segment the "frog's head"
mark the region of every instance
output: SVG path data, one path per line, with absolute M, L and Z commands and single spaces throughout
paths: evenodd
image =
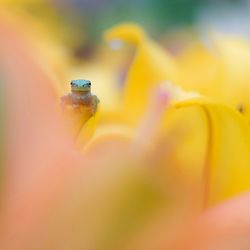
M 81 91 L 83 92 L 87 92 L 91 90 L 91 82 L 88 80 L 80 79 L 76 79 L 78 80 L 72 80 L 70 84 L 71 84 L 71 91 L 77 92 Z

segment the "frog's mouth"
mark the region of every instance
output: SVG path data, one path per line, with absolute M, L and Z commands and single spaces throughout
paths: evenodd
M 87 87 L 82 87 L 72 86 L 71 89 L 72 91 L 79 92 L 86 92 L 90 91 L 90 87 L 86 86 Z

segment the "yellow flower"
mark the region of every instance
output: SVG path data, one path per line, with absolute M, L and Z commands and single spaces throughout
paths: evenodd
M 136 26 L 129 24 L 124 24 L 106 32 L 107 40 L 120 39 L 135 43 L 139 52 L 135 52 L 135 57 L 130 69 L 126 83 L 124 96 L 121 101 L 124 106 L 123 115 L 128 117 L 137 124 L 147 114 L 146 110 L 152 106 L 149 96 L 153 93 L 156 86 L 160 86 L 173 97 L 172 104 L 158 124 L 153 113 L 148 120 L 156 120 L 153 124 L 147 126 L 156 127 L 155 137 L 146 136 L 152 132 L 146 130 L 140 138 L 144 138 L 143 143 L 149 143 L 152 163 L 167 178 L 170 167 L 182 184 L 188 192 L 196 195 L 197 207 L 205 207 L 213 205 L 234 195 L 250 189 L 249 181 L 250 177 L 248 167 L 250 163 L 249 152 L 250 148 L 249 139 L 249 128 L 248 123 L 241 114 L 217 102 L 212 102 L 201 97 L 197 99 L 199 95 L 195 93 L 186 92 L 170 83 L 155 80 L 155 75 L 162 80 L 171 80 L 167 73 L 167 65 L 159 63 L 165 55 L 154 49 L 157 45 L 148 40 L 147 36 Z M 125 123 L 123 127 L 112 124 L 111 129 L 107 129 L 109 125 L 97 127 L 97 133 L 89 143 L 87 148 L 109 140 L 125 141 L 129 140 L 133 143 L 136 132 L 136 126 L 130 133 Z M 148 66 L 149 70 L 145 74 L 144 70 L 145 62 L 138 59 L 151 56 L 150 64 L 159 66 L 158 68 Z M 203 47 L 200 54 L 196 51 L 198 58 L 204 56 Z M 166 75 L 161 79 L 161 73 L 166 68 Z M 215 66 L 214 61 L 209 61 L 208 65 Z M 179 102 L 183 99 L 192 99 L 192 101 Z M 140 93 L 147 93 L 141 98 Z M 211 56 L 206 53 L 205 58 Z M 142 155 L 148 154 L 147 150 Z M 176 79 L 182 79 L 176 75 Z M 142 50 L 139 46 L 144 46 Z M 151 153 L 156 151 L 156 155 Z M 147 73 L 147 79 L 144 78 Z
M 248 167 L 250 163 L 249 152 L 250 147 L 249 140 L 249 127 L 246 120 L 238 113 L 231 110 L 218 103 L 220 95 L 224 103 L 232 104 L 224 98 L 229 91 L 218 93 L 217 103 L 213 104 L 206 100 L 201 98 L 196 100 L 197 95 L 195 93 L 191 94 L 180 89 L 176 94 L 176 88 L 169 83 L 164 85 L 166 90 L 177 99 L 193 99 L 191 103 L 189 108 L 182 104 L 176 104 L 180 109 L 173 108 L 171 111 L 167 110 L 163 128 L 159 136 L 160 138 L 167 133 L 162 149 L 171 150 L 171 154 L 166 153 L 160 157 L 165 158 L 163 168 L 167 166 L 170 161 L 175 167 L 180 168 L 180 172 L 185 176 L 190 176 L 190 182 L 194 178 L 205 187 L 203 195 L 204 205 L 206 206 L 222 200 L 231 196 L 236 193 L 250 189 L 249 180 L 250 177 Z M 124 114 L 138 121 L 145 110 L 150 105 L 149 101 L 155 86 L 162 85 L 163 81 L 170 81 L 174 79 L 181 81 L 181 69 L 180 64 L 175 63 L 175 59 L 173 58 L 158 45 L 149 39 L 140 27 L 132 24 L 123 24 L 115 27 L 105 33 L 105 37 L 109 42 L 115 40 L 120 40 L 134 44 L 136 47 L 136 52 L 125 83 L 125 91 L 122 102 L 124 106 Z M 206 80 L 210 79 L 212 85 L 204 84 L 204 91 L 200 91 L 203 95 L 212 96 L 212 91 L 216 92 L 215 88 L 221 80 L 217 67 L 221 62 L 220 57 L 219 58 L 205 50 L 205 48 L 199 46 L 190 54 L 194 56 L 189 59 L 190 69 L 189 74 L 193 76 L 193 89 L 190 85 L 188 90 L 199 91 L 203 86 L 202 84 L 198 85 L 198 81 Z M 231 72 L 228 64 L 232 61 L 228 60 L 224 60 L 224 72 Z M 206 65 L 198 64 L 203 57 Z M 203 70 L 204 77 L 198 72 L 201 66 Z M 228 50 L 224 47 L 225 52 L 229 56 L 233 57 Z M 191 69 L 197 67 L 197 76 Z M 248 77 L 248 73 L 246 70 L 243 75 Z M 185 133 L 180 135 L 180 140 L 178 136 L 179 133 Z M 230 133 L 232 128 L 235 133 Z M 235 150 L 235 145 L 238 145 L 237 150 Z M 232 83 L 234 79 L 229 77 Z M 237 74 L 238 69 L 234 69 Z M 238 94 L 238 98 L 243 97 Z M 173 137 L 174 142 L 170 142 Z M 231 90 L 233 87 L 228 86 Z M 171 148 L 172 143 L 175 145 Z M 229 161 L 228 155 L 231 156 Z M 222 177 L 220 173 L 224 173 Z M 242 50 L 238 49 L 237 52 Z
M 182 72 L 188 75 L 187 65 L 182 64 L 149 38 L 140 27 L 132 24 L 122 24 L 108 31 L 105 36 L 108 41 L 119 40 L 131 43 L 135 48 L 135 55 L 125 83 L 124 95 L 119 99 L 116 87 L 111 84 L 107 91 L 101 91 L 101 84 L 96 90 L 101 103 L 97 116 L 92 117 L 86 122 L 88 117 L 69 109 L 69 116 L 73 130 L 78 131 L 77 143 L 83 143 L 82 150 L 76 149 L 73 136 L 65 130 L 58 106 L 59 102 L 58 93 L 54 87 L 58 84 L 40 62 L 34 50 L 15 26 L 3 19 L 0 23 L 0 34 L 2 38 L 0 44 L 0 65 L 6 89 L 7 109 L 6 119 L 8 123 L 7 142 L 6 178 L 3 193 L 1 243 L 3 249 L 11 250 L 56 249 L 161 249 L 159 242 L 167 246 L 179 242 L 174 236 L 178 235 L 182 244 L 181 229 L 187 227 L 186 221 L 194 216 L 201 216 L 201 224 L 192 224 L 198 235 L 201 229 L 206 229 L 206 218 L 211 218 L 215 228 L 216 219 L 226 211 L 230 215 L 235 205 L 243 206 L 248 204 L 244 198 L 227 203 L 212 210 L 207 209 L 250 189 L 250 129 L 248 120 L 222 98 L 222 105 L 219 99 L 211 100 L 207 98 L 217 96 L 199 90 L 199 80 L 187 78 L 194 88 L 187 88 L 189 93 L 173 83 L 182 84 Z M 195 50 L 195 57 L 190 59 L 190 65 L 195 68 L 200 58 L 204 58 L 207 65 L 213 67 L 216 59 L 202 48 L 200 52 Z M 102 106 L 102 99 L 115 98 L 108 105 L 108 101 Z M 218 81 L 216 68 L 210 76 Z M 87 71 L 95 75 L 94 64 Z M 225 217 L 221 216 L 221 225 L 225 225 Z M 235 239 L 238 233 L 233 233 L 231 238 Z M 248 216 L 248 210 L 244 210 L 244 216 Z M 98 84 L 103 79 L 96 77 Z M 227 67 L 225 62 L 223 77 Z M 116 105 L 109 110 L 110 104 Z M 199 95 L 196 91 L 202 92 L 203 96 Z M 99 114 L 102 120 L 97 122 Z M 208 236 L 213 235 L 210 229 Z M 184 233 L 189 235 L 187 228 Z M 70 68 L 70 75 L 74 71 Z M 194 237 L 190 232 L 190 239 Z

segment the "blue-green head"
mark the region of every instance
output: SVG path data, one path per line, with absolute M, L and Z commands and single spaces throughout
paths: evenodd
M 78 80 L 72 80 L 71 83 L 71 91 L 80 92 L 78 91 L 87 92 L 91 90 L 91 82 L 88 80 L 80 79 L 76 79 Z

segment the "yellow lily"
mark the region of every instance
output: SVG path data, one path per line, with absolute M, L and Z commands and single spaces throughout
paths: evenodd
M 164 51 L 146 37 L 137 26 L 125 25 L 107 33 L 107 39 L 120 38 L 137 43 L 137 52 L 126 83 L 122 115 L 128 117 L 129 125 L 116 120 L 107 119 L 105 124 L 97 125 L 97 129 L 81 154 L 72 146 L 72 139 L 64 130 L 61 117 L 55 107 L 59 101 L 53 87 L 52 78 L 46 74 L 27 44 L 16 30 L 1 22 L 0 29 L 3 39 L 1 43 L 1 65 L 6 81 L 9 112 L 8 119 L 10 130 L 8 134 L 10 161 L 4 196 L 3 214 L 4 220 L 1 237 L 3 249 L 34 249 L 38 246 L 42 249 L 122 249 L 150 249 L 150 244 L 146 245 L 156 234 L 145 237 L 150 232 L 160 232 L 164 221 L 168 233 L 173 229 L 171 219 L 184 218 L 189 213 L 198 214 L 206 208 L 242 192 L 250 189 L 250 175 L 248 167 L 250 163 L 250 130 L 247 120 L 233 109 L 217 102 L 208 101 L 202 97 L 198 98 L 169 83 L 162 86 L 162 81 L 180 79 L 173 59 L 164 55 Z M 79 116 L 75 125 L 86 118 Z M 175 96 L 175 102 L 168 103 L 171 96 Z M 158 92 L 152 97 L 156 86 Z M 86 124 L 96 119 L 94 116 Z M 84 125 L 82 133 L 88 128 Z M 181 102 L 182 99 L 193 99 Z M 25 62 L 20 66 L 19 61 Z
M 218 103 L 211 103 L 202 99 L 194 99 L 198 94 L 186 92 L 169 83 L 164 85 L 165 91 L 169 92 L 173 98 L 172 102 L 178 109 L 172 108 L 165 113 L 163 122 L 156 126 L 161 126 L 159 138 L 163 137 L 165 142 L 158 141 L 163 143 L 162 150 L 166 154 L 161 156 L 160 164 L 164 169 L 170 163 L 177 168 L 181 176 L 186 178 L 187 183 L 196 183 L 202 190 L 199 202 L 204 206 L 209 206 L 250 188 L 249 181 L 250 176 L 248 169 L 250 162 L 249 152 L 250 146 L 249 129 L 247 121 L 238 113 Z M 171 62 L 170 69 L 174 67 L 173 58 L 169 59 L 169 55 L 164 53 L 155 43 L 148 39 L 142 30 L 137 26 L 130 24 L 121 24 L 105 33 L 105 37 L 108 41 L 120 39 L 126 42 L 131 42 L 137 46 L 137 51 L 127 77 L 123 101 L 124 115 L 130 117 L 135 121 L 140 115 L 150 104 L 148 97 L 152 93 L 155 86 L 162 84 L 161 80 L 165 80 L 170 78 L 167 65 Z M 211 59 L 204 61 L 213 67 L 215 59 L 201 47 L 200 54 L 195 50 L 198 58 L 203 57 Z M 123 137 L 127 135 L 126 129 L 119 131 L 117 135 Z M 108 140 L 110 132 L 105 131 L 103 136 Z M 179 102 L 183 99 L 193 99 L 193 102 Z M 90 143 L 96 144 L 96 139 L 98 142 L 98 135 Z M 162 60 L 168 61 L 168 64 L 161 64 Z M 144 63 L 143 58 L 152 58 Z M 178 71 L 172 71 L 172 78 Z M 230 128 L 234 128 L 234 134 L 231 134 Z M 144 72 L 144 66 L 148 68 L 147 72 Z M 235 144 L 239 150 L 235 151 Z M 163 149 L 170 150 L 170 154 Z M 222 178 L 219 173 L 224 173 Z M 153 144 L 157 145 L 157 139 Z M 232 156 L 228 161 L 228 155 Z M 157 65 L 157 68 L 151 65 Z

